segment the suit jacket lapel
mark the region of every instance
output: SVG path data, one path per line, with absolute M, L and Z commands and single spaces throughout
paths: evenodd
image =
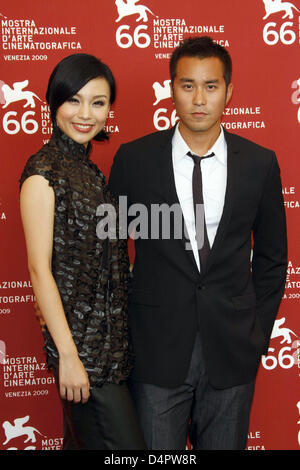
M 227 182 L 226 189 L 223 212 L 211 251 L 207 260 L 206 271 L 211 267 L 217 254 L 229 224 L 233 206 L 237 194 L 238 184 L 238 178 L 240 163 L 239 149 L 234 144 L 231 134 L 224 129 L 225 137 L 227 145 Z M 163 133 L 162 131 L 161 150 L 159 158 L 160 185 L 163 190 L 167 204 L 171 206 L 176 202 L 179 206 L 179 202 L 176 190 L 174 172 L 172 158 L 172 139 L 175 127 Z M 183 236 L 178 242 L 180 247 L 186 251 L 188 259 L 192 262 L 194 269 L 198 272 L 197 265 L 192 250 L 186 250 L 187 239 Z M 201 277 L 206 273 L 201 272 Z
M 171 205 L 179 202 L 176 190 L 172 157 L 172 139 L 175 129 L 173 128 L 164 133 L 161 143 L 161 153 L 158 155 L 159 157 L 160 184 L 167 202 L 170 206 Z
M 240 164 L 241 158 L 240 160 L 239 149 L 234 144 L 231 134 L 224 129 L 225 137 L 227 145 L 227 182 L 226 189 L 223 212 L 217 231 L 214 242 L 207 261 L 207 270 L 211 267 L 217 254 L 229 224 L 233 206 L 236 196 L 237 198 L 238 179 Z
M 159 167 L 160 169 L 160 180 L 161 188 L 165 188 L 164 193 L 166 201 L 169 206 L 177 203 L 180 208 L 180 212 L 181 209 L 176 189 L 174 172 L 172 156 L 172 138 L 175 130 L 175 126 L 173 128 L 167 131 L 163 137 L 161 144 L 162 148 L 162 151 L 160 155 Z M 189 244 L 189 239 L 185 237 L 186 228 L 182 238 L 178 239 L 178 249 L 184 249 L 190 262 L 191 262 L 195 271 L 198 272 L 197 265 L 193 253 L 192 249 L 186 249 L 186 244 Z M 184 220 L 182 212 L 181 213 L 183 223 L 184 225 Z

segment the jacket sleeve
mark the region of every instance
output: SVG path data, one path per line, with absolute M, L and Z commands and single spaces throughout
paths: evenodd
M 110 173 L 108 184 L 108 187 L 111 193 L 114 195 L 118 202 L 119 206 L 119 211 L 123 221 L 122 226 L 128 235 L 128 230 L 131 223 L 134 217 L 128 216 L 128 211 L 130 207 L 130 189 L 132 184 L 131 180 L 132 176 L 130 172 L 128 163 L 129 153 L 126 148 L 126 145 L 121 145 L 114 158 Z
M 128 197 L 128 184 L 127 171 L 126 171 L 124 146 L 121 145 L 114 158 L 110 173 L 108 184 L 110 190 L 117 198 L 122 195 Z
M 258 209 L 253 228 L 253 253 L 252 268 L 253 278 L 257 299 L 257 306 L 259 318 L 266 337 L 265 354 L 267 354 L 268 345 L 273 326 L 284 291 L 287 266 L 287 244 L 286 221 L 279 166 L 275 155 L 272 151 L 271 163 Z

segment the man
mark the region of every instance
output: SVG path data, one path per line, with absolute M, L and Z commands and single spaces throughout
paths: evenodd
M 230 57 L 226 50 L 206 37 L 185 40 L 173 53 L 170 65 L 173 98 L 180 123 L 172 129 L 155 133 L 121 146 L 115 157 L 110 176 L 110 188 L 118 195 L 127 196 L 129 205 L 141 203 L 150 211 L 157 204 L 180 205 L 191 250 L 185 237 L 175 238 L 176 220 L 172 219 L 170 240 L 161 236 L 136 238 L 135 243 L 135 259 L 129 309 L 132 338 L 136 360 L 132 376 L 132 389 L 148 449 L 184 449 L 188 433 L 194 449 L 245 449 L 256 373 L 262 354 L 266 354 L 273 324 L 284 290 L 286 267 L 286 227 L 279 168 L 274 152 L 224 130 L 220 124 L 222 113 L 232 94 Z M 209 249 L 206 260 L 202 259 L 205 242 L 205 225 L 202 234 L 198 234 L 194 206 L 198 204 L 199 188 L 201 184 Z M 253 242 L 253 257 L 251 262 L 252 238 Z M 198 156 L 210 156 L 202 160 Z

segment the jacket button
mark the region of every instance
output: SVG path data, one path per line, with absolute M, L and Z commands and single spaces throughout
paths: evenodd
M 200 284 L 197 286 L 198 290 L 204 290 L 205 289 L 205 285 L 201 284 Z

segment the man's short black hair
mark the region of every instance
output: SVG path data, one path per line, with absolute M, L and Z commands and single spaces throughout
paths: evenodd
M 206 36 L 194 37 L 185 39 L 173 52 L 171 57 L 169 67 L 172 86 L 176 77 L 177 65 L 178 60 L 182 57 L 197 57 L 201 59 L 212 57 L 216 57 L 220 59 L 223 65 L 224 74 L 223 74 L 226 85 L 226 89 L 231 81 L 232 71 L 232 63 L 231 58 L 227 50 L 222 46 L 213 41 L 210 37 Z

